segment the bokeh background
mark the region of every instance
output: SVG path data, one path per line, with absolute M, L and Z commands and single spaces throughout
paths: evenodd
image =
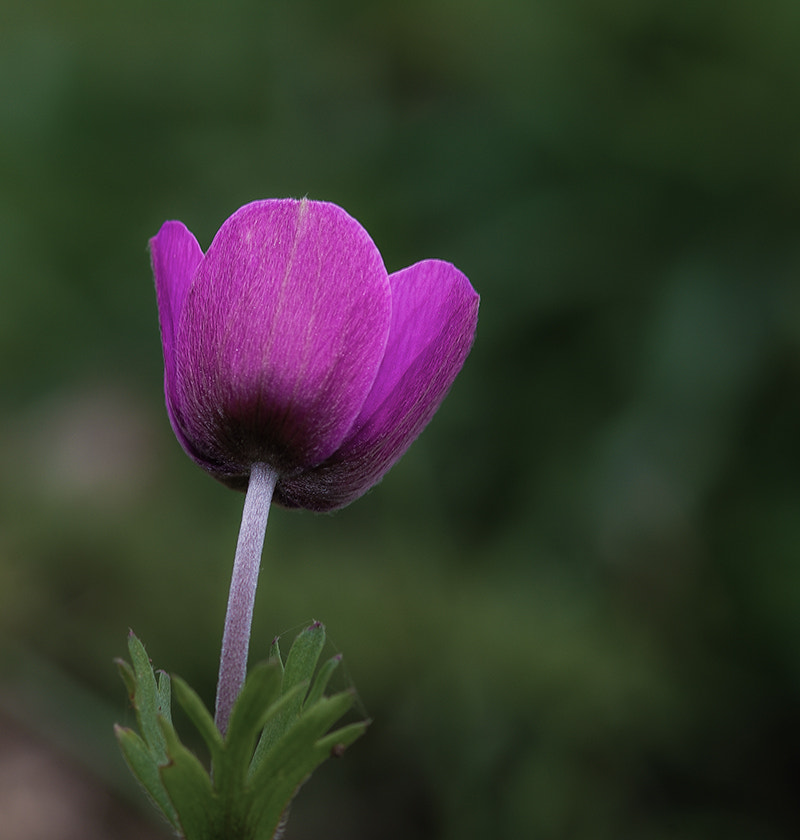
M 175 443 L 163 409 L 161 352 L 146 242 L 165 218 L 183 219 L 205 248 L 227 215 L 252 198 L 307 195 L 340 203 L 369 229 L 391 271 L 430 255 L 457 263 L 483 295 L 478 339 L 460 378 L 428 430 L 378 488 L 335 517 L 275 510 L 270 518 L 252 652 L 263 657 L 275 633 L 289 640 L 309 619 L 323 619 L 374 724 L 367 738 L 318 773 L 298 798 L 286 840 L 383 840 L 796 838 L 800 833 L 796 782 L 800 735 L 800 8 L 795 0 L 412 0 L 400 4 L 352 0 L 135 0 L 123 4 L 89 0 L 1 1 L 0 6 L 0 839 L 162 837 L 118 755 L 109 726 L 132 718 L 111 659 L 123 654 L 129 626 L 143 638 L 156 665 L 183 675 L 212 703 L 220 635 L 242 498 L 201 474 Z

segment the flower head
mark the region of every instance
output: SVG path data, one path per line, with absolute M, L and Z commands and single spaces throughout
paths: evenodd
M 470 349 L 477 325 L 478 297 L 465 276 L 449 263 L 427 259 L 388 276 L 378 249 L 360 224 L 338 206 L 321 202 L 288 199 L 257 201 L 240 208 L 222 225 L 205 255 L 189 230 L 181 222 L 167 221 L 150 243 L 164 355 L 166 404 L 173 429 L 184 450 L 203 468 L 230 487 L 245 490 L 253 464 L 266 463 L 279 474 L 274 500 L 286 506 L 328 511 L 349 504 L 380 480 L 424 428 L 448 392 Z

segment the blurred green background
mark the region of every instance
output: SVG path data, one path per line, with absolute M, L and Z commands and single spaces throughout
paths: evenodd
M 800 835 L 796 785 L 800 746 L 800 6 L 795 0 L 651 0 L 421 0 L 382 4 L 351 0 L 178 0 L 1 2 L 0 16 L 0 722 L 46 746 L 109 790 L 126 816 L 147 807 L 127 778 L 109 727 L 132 719 L 111 658 L 123 654 L 129 625 L 143 638 L 156 665 L 184 675 L 211 704 L 228 582 L 243 498 L 202 475 L 175 443 L 163 408 L 161 351 L 146 243 L 166 218 L 182 219 L 206 248 L 224 218 L 252 198 L 308 195 L 345 206 L 370 231 L 391 271 L 428 256 L 451 260 L 467 274 L 483 297 L 478 339 L 461 376 L 433 424 L 377 489 L 335 517 L 275 510 L 269 522 L 252 655 L 265 656 L 271 638 L 322 618 L 374 723 L 368 737 L 317 774 L 298 798 L 286 840 L 533 838 L 547 840 L 785 839 Z

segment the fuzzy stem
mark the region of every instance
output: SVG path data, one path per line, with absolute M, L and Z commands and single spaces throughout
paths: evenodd
M 272 497 L 278 477 L 278 473 L 266 464 L 256 463 L 252 468 L 245 500 L 233 569 L 222 644 L 216 702 L 215 722 L 223 737 L 226 732 L 231 711 L 245 681 L 253 609 L 266 526 Z

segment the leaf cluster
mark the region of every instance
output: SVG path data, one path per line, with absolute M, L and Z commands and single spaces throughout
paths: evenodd
M 316 668 L 325 640 L 324 626 L 317 621 L 297 636 L 284 663 L 276 639 L 269 660 L 252 669 L 231 714 L 228 730 L 223 738 L 204 702 L 182 678 L 161 672 L 155 673 L 141 641 L 131 632 L 128 643 L 131 662 L 116 661 L 135 710 L 139 731 L 116 725 L 115 731 L 126 762 L 148 796 L 183 840 L 274 840 L 279 837 L 292 799 L 305 780 L 329 755 L 338 755 L 364 732 L 369 722 L 361 721 L 330 730 L 353 705 L 354 693 L 350 690 L 325 696 L 328 683 L 341 658 L 336 655 Z M 202 737 L 211 756 L 209 769 L 181 741 L 172 722 L 171 705 L 172 694 Z

